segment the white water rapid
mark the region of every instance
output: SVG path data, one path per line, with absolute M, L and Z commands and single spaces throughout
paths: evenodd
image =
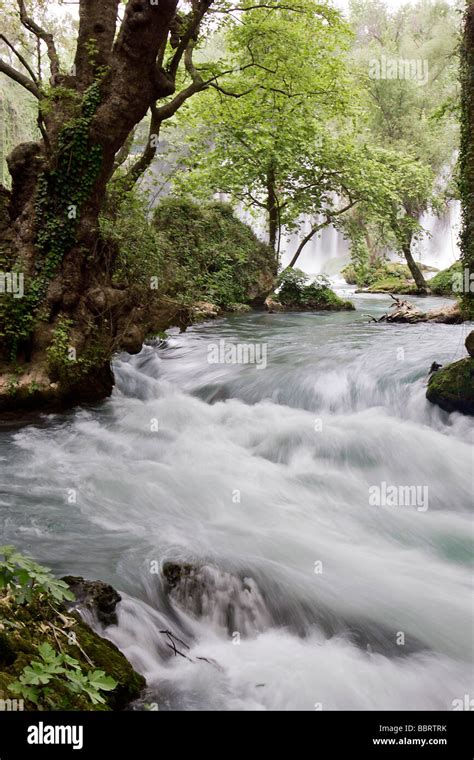
M 118 608 L 119 624 L 105 631 L 148 680 L 144 701 L 161 709 L 288 710 L 452 709 L 452 701 L 474 693 L 471 667 L 473 620 L 472 593 L 472 420 L 459 414 L 449 415 L 425 401 L 426 379 L 431 362 L 447 363 L 464 355 L 463 340 L 472 325 L 368 325 L 364 313 L 380 314 L 389 307 L 388 296 L 354 296 L 357 312 L 271 315 L 257 312 L 195 326 L 184 334 L 173 333 L 164 346 L 146 346 L 138 357 L 123 356 L 115 362 L 116 388 L 111 399 L 97 406 L 40 418 L 27 426 L 4 425 L 0 446 L 1 478 L 0 523 L 4 543 L 12 543 L 61 574 L 78 574 L 112 583 L 124 597 Z M 208 348 L 220 341 L 266 345 L 266 365 L 208 363 Z M 370 504 L 370 489 L 382 485 L 417 486 L 427 498 L 410 505 Z M 161 571 L 166 562 L 185 563 L 187 576 L 169 592 Z M 175 645 L 189 659 L 173 654 L 165 628 L 184 642 Z M 441 302 L 433 298 L 422 301 L 424 308 Z

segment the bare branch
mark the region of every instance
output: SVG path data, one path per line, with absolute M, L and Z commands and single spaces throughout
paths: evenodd
M 120 149 L 117 153 L 115 157 L 114 167 L 114 171 L 118 168 L 124 163 L 128 156 L 133 142 L 136 130 L 135 126 L 130 132 L 127 138 Z
M 138 179 L 146 170 L 152 162 L 155 156 L 158 143 L 158 139 L 162 121 L 158 114 L 159 110 L 154 103 L 151 107 L 151 118 L 147 142 L 144 150 L 142 154 L 128 170 L 123 180 L 126 187 L 132 187 Z
M 36 98 L 40 99 L 41 95 L 40 91 L 33 81 L 31 80 L 25 75 L 19 72 L 0 58 L 0 71 L 7 75 L 8 77 L 22 86 L 35 96 Z
M 60 64 L 55 44 L 53 35 L 40 27 L 27 13 L 24 0 L 17 0 L 20 12 L 20 19 L 22 24 L 26 29 L 34 34 L 38 38 L 43 40 L 46 44 L 50 63 L 52 77 L 59 74 Z
M 39 84 L 38 83 L 37 79 L 33 71 L 26 60 L 22 54 L 17 51 L 10 41 L 2 34 L 0 34 L 0 39 L 9 47 L 20 62 L 29 73 L 31 78 L 35 84 Z
M 180 40 L 175 52 L 166 67 L 167 72 L 174 80 L 180 63 L 183 56 L 188 47 L 189 43 L 196 38 L 201 22 L 204 16 L 209 10 L 213 0 L 201 0 L 195 10 L 187 28 Z

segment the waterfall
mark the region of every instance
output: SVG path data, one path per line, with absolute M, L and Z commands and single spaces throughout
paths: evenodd
M 441 270 L 448 267 L 458 259 L 460 254 L 458 242 L 460 227 L 460 201 L 451 201 L 445 214 L 437 217 L 431 211 L 422 215 L 420 222 L 426 233 L 420 240 L 414 243 L 413 250 L 416 260 L 420 260 L 425 264 Z M 305 246 L 296 266 L 310 275 L 323 274 L 331 276 L 337 275 L 350 260 L 350 248 L 348 242 L 339 231 L 330 225 L 319 233 Z M 288 265 L 301 240 L 310 230 L 311 219 L 304 216 L 300 230 L 289 235 L 283 236 L 281 261 L 283 266 Z M 403 258 L 393 253 L 390 257 L 396 261 L 403 261 Z

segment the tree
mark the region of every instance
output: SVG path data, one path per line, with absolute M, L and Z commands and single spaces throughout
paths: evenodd
M 176 193 L 190 192 L 201 197 L 223 192 L 237 203 L 265 218 L 270 244 L 278 256 L 282 229 L 293 227 L 310 197 L 311 210 L 334 218 L 340 212 L 330 197 L 342 180 L 342 161 L 337 158 L 348 139 L 350 129 L 336 141 L 332 134 L 337 122 L 350 121 L 356 97 L 351 89 L 351 82 L 344 55 L 349 43 L 349 30 L 340 13 L 324 5 L 303 0 L 296 20 L 285 6 L 263 19 L 254 11 L 230 23 L 223 44 L 232 65 L 237 70 L 229 81 L 234 97 L 227 97 L 222 87 L 209 91 L 185 110 L 180 120 L 188 133 L 187 154 L 183 161 L 185 171 L 175 179 Z M 244 65 L 249 53 L 257 65 L 250 67 Z
M 150 139 L 158 135 L 161 122 L 175 113 L 189 97 L 209 87 L 217 87 L 227 73 L 217 62 L 206 65 L 200 73 L 195 70 L 192 56 L 210 30 L 226 23 L 234 7 L 226 0 L 193 0 L 179 5 L 178 0 L 151 2 L 108 0 L 80 0 L 76 43 L 72 66 L 50 27 L 41 23 L 42 2 L 27 7 L 25 0 L 8 6 L 13 31 L 17 14 L 21 23 L 21 41 L 27 35 L 37 53 L 36 65 L 4 34 L 15 65 L 4 57 L 0 58 L 0 71 L 37 100 L 41 139 L 16 146 L 7 159 L 12 182 L 8 211 L 2 208 L 1 268 L 7 291 L 14 278 L 24 278 L 24 293 L 4 293 L 0 300 L 0 357 L 5 378 L 17 365 L 38 383 L 50 389 L 49 368 L 51 356 L 69 350 L 74 359 L 57 381 L 70 389 L 104 378 L 105 385 L 110 382 L 109 357 L 121 345 L 136 351 L 150 326 L 152 313 L 131 289 L 115 288 L 111 275 L 116 254 L 98 235 L 98 217 L 105 204 L 114 172 L 121 172 L 121 155 L 136 125 L 151 111 Z M 122 187 L 130 187 L 154 155 L 157 140 L 148 140 L 143 156 L 128 172 Z M 260 6 L 270 15 L 276 5 L 245 0 L 240 8 Z M 248 59 L 246 66 L 255 66 L 258 62 Z
M 431 184 L 420 183 L 415 193 L 412 186 L 401 177 L 401 212 L 393 217 L 394 225 L 392 232 L 397 244 L 395 248 L 403 253 L 419 290 L 426 290 L 426 282 L 413 257 L 412 242 L 423 232 L 419 222 L 422 214 L 429 209 L 439 212 L 448 199 L 453 196 L 453 186 L 447 179 L 452 171 L 457 139 L 456 101 L 457 97 L 457 19 L 455 10 L 442 0 L 405 6 L 392 14 L 380 0 L 361 0 L 351 3 L 351 18 L 357 41 L 353 50 L 353 58 L 366 87 L 367 97 L 365 109 L 368 115 L 368 125 L 374 142 L 397 151 L 403 161 L 405 157 L 415 159 L 431 173 Z
M 467 269 L 469 285 L 472 280 L 474 269 L 474 142 L 473 138 L 474 130 L 474 88 L 473 84 L 474 60 L 474 3 L 467 3 L 464 18 L 464 26 L 461 53 L 460 79 L 461 83 L 461 139 L 459 165 L 460 175 L 459 185 L 461 200 L 462 216 L 461 249 L 463 267 Z M 471 286 L 464 293 L 464 301 L 467 312 L 471 317 L 473 311 Z

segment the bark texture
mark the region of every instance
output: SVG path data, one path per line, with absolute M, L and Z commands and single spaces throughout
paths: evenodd
M 24 297 L 5 292 L 0 300 L 0 406 L 15 404 L 15 393 L 9 401 L 6 389 L 15 381 L 17 404 L 25 395 L 33 405 L 56 396 L 65 399 L 101 396 L 110 391 L 112 383 L 109 367 L 110 355 L 119 348 L 137 352 L 150 329 L 161 329 L 167 320 L 187 321 L 174 304 L 164 320 L 163 306 L 147 302 L 133 287 L 117 287 L 110 276 L 116 250 L 99 238 L 98 218 L 105 201 L 108 184 L 120 158 L 120 152 L 134 128 L 151 108 L 153 129 L 157 128 L 157 102 L 174 94 L 178 66 L 191 43 L 212 0 L 194 0 L 184 22 L 176 23 L 177 0 L 161 0 L 157 3 L 128 0 L 122 22 L 118 28 L 118 0 L 81 0 L 75 61 L 71 73 L 61 74 L 54 39 L 27 16 L 23 2 L 18 3 L 24 28 L 46 44 L 51 73 L 48 92 L 21 73 L 22 85 L 37 97 L 41 105 L 43 140 L 17 146 L 7 160 L 12 179 L 12 193 L 0 190 L 0 271 L 23 276 Z M 154 153 L 148 146 L 136 172 L 145 169 Z M 74 360 L 59 362 L 58 351 L 72 352 Z M 165 63 L 165 48 L 172 35 L 174 51 Z

